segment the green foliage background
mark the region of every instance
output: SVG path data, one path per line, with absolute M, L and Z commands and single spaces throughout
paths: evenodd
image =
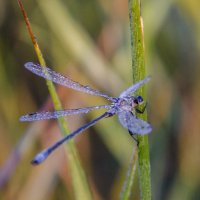
M 153 132 L 149 137 L 150 141 L 151 173 L 153 199 L 171 200 L 176 199 L 200 199 L 200 175 L 199 171 L 200 163 L 200 106 L 199 102 L 200 96 L 200 70 L 199 66 L 200 30 L 199 1 L 166 1 L 152 0 L 150 1 L 142 1 L 142 13 L 144 21 L 145 48 L 147 72 L 153 76 L 148 88 L 148 116 L 153 128 Z M 62 147 L 40 166 L 32 167 L 29 163 L 35 154 L 61 137 L 57 121 L 44 121 L 32 123 L 22 123 L 18 121 L 20 115 L 39 110 L 49 110 L 53 109 L 44 80 L 25 70 L 23 64 L 28 61 L 38 62 L 27 32 L 17 1 L 0 1 L 0 8 L 0 167 L 0 199 L 37 199 L 74 199 L 71 184 L 71 178 L 67 158 Z M 69 76 L 74 80 L 93 87 L 112 95 L 116 96 L 125 88 L 132 84 L 128 8 L 128 1 L 116 1 L 68 0 L 23 1 L 43 53 L 47 62 L 53 69 Z M 116 116 L 112 119 L 106 119 L 80 136 L 76 138 L 76 144 L 80 154 L 82 164 L 88 178 L 91 189 L 95 199 L 118 199 L 126 174 L 133 150 L 134 142 L 123 128 L 119 125 Z M 64 108 L 72 108 L 106 103 L 103 99 L 89 96 L 58 86 L 56 87 Z M 101 111 L 95 111 L 90 114 L 67 118 L 70 130 L 73 130 L 101 113 Z M 132 199 L 139 199 L 138 183 L 135 178 Z

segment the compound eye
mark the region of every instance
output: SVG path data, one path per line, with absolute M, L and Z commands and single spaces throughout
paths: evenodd
M 138 103 L 142 103 L 143 102 L 143 98 L 141 96 L 137 96 L 136 98 Z

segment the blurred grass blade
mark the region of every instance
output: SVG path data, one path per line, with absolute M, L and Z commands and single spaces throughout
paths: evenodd
M 124 183 L 122 192 L 120 196 L 120 198 L 121 200 L 125 200 L 129 199 L 131 192 L 131 187 L 132 187 L 135 174 L 137 163 L 137 153 L 134 147 L 133 156 L 133 157 L 130 163 L 128 173 L 127 171 L 126 181 Z
M 70 141 L 67 147 L 66 152 L 68 156 L 69 160 L 70 170 L 71 170 L 73 186 L 74 194 L 76 199 L 85 199 L 89 200 L 93 198 L 92 197 L 86 178 L 84 171 L 81 166 L 78 155 L 73 142 L 71 141 Z M 46 66 L 46 64 L 41 51 L 38 44 L 33 32 L 26 12 L 21 1 L 19 0 L 18 1 L 21 10 L 28 29 L 30 37 L 31 37 L 40 65 L 44 67 Z M 55 110 L 61 110 L 62 108 L 61 104 L 58 97 L 54 86 L 52 82 L 48 80 L 46 80 L 47 85 L 54 104 Z M 58 119 L 63 136 L 64 136 L 68 133 L 69 133 L 65 119 L 62 117 Z
M 134 83 L 138 81 L 143 79 L 146 75 L 145 70 L 145 64 L 144 45 L 143 24 L 141 14 L 141 4 L 140 0 L 129 0 L 129 13 L 130 23 L 131 45 L 131 49 L 133 76 L 133 81 Z M 151 189 L 150 170 L 149 149 L 148 139 L 148 135 L 142 136 L 139 135 L 137 138 L 139 143 L 138 148 L 138 155 L 139 173 L 140 193 L 141 199 L 148 200 L 152 199 L 151 198 Z M 139 94 L 140 95 L 146 97 L 144 90 L 142 88 L 138 90 Z M 147 117 L 145 113 L 142 117 L 143 121 L 147 119 Z

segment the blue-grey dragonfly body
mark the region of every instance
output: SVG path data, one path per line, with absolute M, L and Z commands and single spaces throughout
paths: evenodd
M 84 125 L 68 135 L 48 148 L 39 153 L 35 157 L 32 161 L 32 164 L 39 164 L 45 160 L 55 149 L 68 140 L 78 134 L 90 127 L 103 118 L 110 117 L 116 114 L 122 126 L 127 129 L 131 135 L 135 134 L 142 135 L 148 134 L 153 130 L 150 124 L 136 117 L 135 112 L 143 113 L 136 107 L 144 102 L 141 96 L 132 96 L 136 90 L 150 80 L 150 77 L 146 77 L 146 78 L 136 83 L 122 92 L 118 97 L 111 97 L 97 90 L 93 89 L 88 86 L 84 86 L 79 83 L 74 81 L 67 77 L 61 75 L 48 68 L 42 68 L 39 64 L 35 64 L 31 62 L 25 64 L 26 68 L 35 74 L 44 78 L 50 80 L 55 83 L 65 86 L 72 89 L 96 96 L 101 96 L 112 102 L 110 104 L 88 107 L 73 109 L 54 111 L 38 112 L 25 115 L 20 117 L 20 121 L 32 121 L 39 120 L 54 119 L 58 118 L 62 116 L 66 116 L 78 114 L 83 113 L 87 113 L 92 110 L 99 109 L 108 109 L 105 113 L 96 118 L 90 122 Z

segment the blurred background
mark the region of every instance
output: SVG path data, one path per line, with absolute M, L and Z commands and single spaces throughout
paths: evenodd
M 148 85 L 148 119 L 153 127 L 153 132 L 149 134 L 153 199 L 172 200 L 200 200 L 200 77 L 199 58 L 200 42 L 200 26 L 199 1 L 145 0 L 142 4 L 142 13 L 144 20 L 145 46 L 147 73 L 152 75 L 152 81 Z M 36 153 L 53 143 L 61 137 L 57 121 L 53 120 L 25 123 L 19 122 L 19 117 L 24 114 L 41 110 L 53 110 L 53 106 L 44 80 L 26 70 L 23 65 L 29 61 L 38 62 L 21 13 L 16 1 L 10 1 L 0 0 L 0 7 L 0 168 L 0 199 L 10 200 L 14 199 L 37 200 L 72 199 L 70 171 L 66 155 L 62 147 L 51 155 L 43 164 L 37 167 L 30 166 L 30 162 Z M 97 0 L 35 0 L 23 1 L 23 2 L 42 51 L 48 65 L 56 71 L 66 75 L 83 84 L 93 87 L 110 95 L 116 96 L 124 89 L 132 84 L 128 8 L 128 1 L 116 0 L 111 1 Z M 116 117 L 102 120 L 102 121 L 79 136 L 75 139 L 77 148 L 95 200 L 108 199 L 118 199 L 132 155 L 135 142 L 119 124 Z M 95 97 L 77 92 L 57 85 L 56 88 L 61 101 L 64 108 L 75 108 L 103 104 L 107 103 L 103 98 Z M 69 129 L 73 130 L 101 114 L 104 111 L 96 111 L 86 114 L 67 118 Z M 138 181 L 136 176 L 131 199 L 139 199 Z

